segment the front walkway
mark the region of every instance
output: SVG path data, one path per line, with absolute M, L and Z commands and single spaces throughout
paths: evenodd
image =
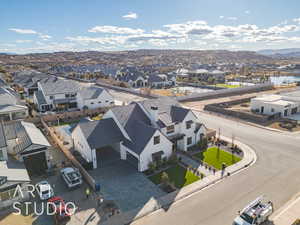
M 213 175 L 213 171 L 209 170 L 203 165 L 202 165 L 197 161 L 181 153 L 177 153 L 178 156 L 181 157 L 181 161 L 185 164 L 190 166 L 206 176 L 208 176 Z

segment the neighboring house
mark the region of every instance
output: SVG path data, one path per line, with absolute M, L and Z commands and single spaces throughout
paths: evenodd
M 26 169 L 22 163 L 12 159 L 9 159 L 5 161 L 0 161 L 0 209 L 6 208 L 10 206 L 15 202 L 21 202 L 29 199 L 29 192 L 27 186 L 29 184 L 30 180 Z M 23 193 L 19 192 L 21 187 L 22 192 Z
M 12 91 L 5 88 L 0 88 L 0 121 L 7 121 L 12 120 L 23 119 L 27 117 L 28 115 L 28 108 L 20 103 L 18 100 L 17 96 L 14 95 Z
M 34 97 L 34 102 L 37 106 L 38 110 L 42 112 L 50 111 L 54 110 L 59 111 L 64 111 L 70 109 L 77 109 L 77 93 L 80 89 L 79 84 L 71 80 L 66 80 L 51 76 L 51 77 L 41 80 L 38 84 L 38 91 L 35 92 Z
M 81 109 L 94 109 L 104 107 L 108 107 L 114 105 L 114 98 L 105 89 L 98 87 L 89 87 L 85 88 L 82 88 L 79 92 L 77 97 L 78 101 L 78 108 Z
M 251 110 L 257 113 L 268 115 L 273 115 L 277 114 L 282 117 L 286 117 L 290 116 L 299 112 L 299 105 L 300 101 L 296 102 L 289 99 L 294 99 L 292 98 L 287 96 L 275 95 L 263 95 L 265 96 L 258 97 L 251 99 Z
M 167 75 L 163 74 L 149 74 L 151 75 L 147 76 L 148 84 L 151 88 L 158 88 L 169 87 L 175 85 L 175 84 L 174 80 L 169 80 L 169 77 Z
M 39 81 L 48 77 L 48 75 L 41 73 L 34 72 L 30 71 L 26 73 L 25 72 L 20 72 L 16 74 L 15 74 L 13 83 L 16 87 L 17 85 L 17 89 L 23 89 L 25 97 L 26 96 L 33 96 L 34 92 L 38 90 L 38 83 Z
M 35 92 L 34 97 L 34 102 L 37 107 L 39 111 L 43 112 L 52 111 L 63 111 L 79 109 L 92 109 L 111 106 L 114 104 L 114 100 L 112 96 L 104 89 L 100 87 L 82 87 L 76 82 L 71 80 L 67 80 L 61 79 L 55 77 L 51 77 L 46 79 L 41 80 L 38 84 L 39 89 Z
M 134 102 L 126 106 L 122 106 L 113 108 L 108 111 L 99 122 L 87 122 L 79 123 L 72 133 L 75 148 L 88 162 L 92 162 L 95 169 L 101 161 L 101 157 L 97 157 L 98 152 L 101 152 L 101 148 L 108 146 L 119 153 L 122 160 L 126 160 L 133 165 L 140 171 L 144 171 L 148 169 L 148 163 L 170 157 L 174 149 L 185 151 L 190 147 L 199 142 L 206 132 L 206 128 L 203 124 L 199 123 L 197 118 L 192 111 L 181 107 L 175 100 L 168 98 L 163 98 L 156 100 L 148 100 L 140 102 Z
M 40 130 L 32 123 L 21 121 L 15 121 L 11 122 L 3 123 L 0 125 L 5 137 L 1 139 L 0 146 L 6 145 L 6 150 L 7 152 L 6 159 L 8 154 L 13 157 L 19 161 L 24 163 L 27 169 L 30 174 L 41 174 L 47 170 L 50 167 L 49 162 L 49 150 L 50 144 Z
M 129 72 L 125 73 L 120 73 L 116 76 L 116 80 L 119 80 L 117 81 L 128 83 L 131 87 L 135 88 L 144 87 L 148 85 L 147 80 L 143 73 L 136 71 L 132 73 Z

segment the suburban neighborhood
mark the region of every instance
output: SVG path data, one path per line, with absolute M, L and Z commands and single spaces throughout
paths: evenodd
M 226 225 L 300 225 L 300 151 L 299 146 L 300 124 L 300 33 L 299 2 L 293 0 L 288 3 L 281 1 L 190 1 L 134 1 L 130 2 L 90 1 L 47 1 L 39 2 L 27 1 L 25 5 L 12 0 L 2 3 L 0 39 L 0 225 Z

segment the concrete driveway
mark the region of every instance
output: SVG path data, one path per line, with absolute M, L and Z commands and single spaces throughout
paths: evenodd
M 116 158 L 116 160 L 97 169 L 90 172 L 93 177 L 100 183 L 101 187 L 101 192 L 104 196 L 105 199 L 109 199 L 114 200 L 119 207 L 122 212 L 128 211 L 139 207 L 143 207 L 151 198 L 158 198 L 166 194 L 162 191 L 147 178 L 143 174 L 139 172 L 131 165 L 127 162 Z

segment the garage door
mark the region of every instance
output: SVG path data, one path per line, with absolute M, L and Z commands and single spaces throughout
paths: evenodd
M 138 168 L 139 162 L 137 158 L 131 154 L 127 152 L 126 155 L 127 155 L 126 160 L 138 170 Z
M 30 176 L 34 176 L 43 175 L 47 169 L 47 164 L 46 159 L 45 152 L 41 152 L 39 153 L 33 154 L 28 156 L 24 156 L 24 163 L 28 172 Z

